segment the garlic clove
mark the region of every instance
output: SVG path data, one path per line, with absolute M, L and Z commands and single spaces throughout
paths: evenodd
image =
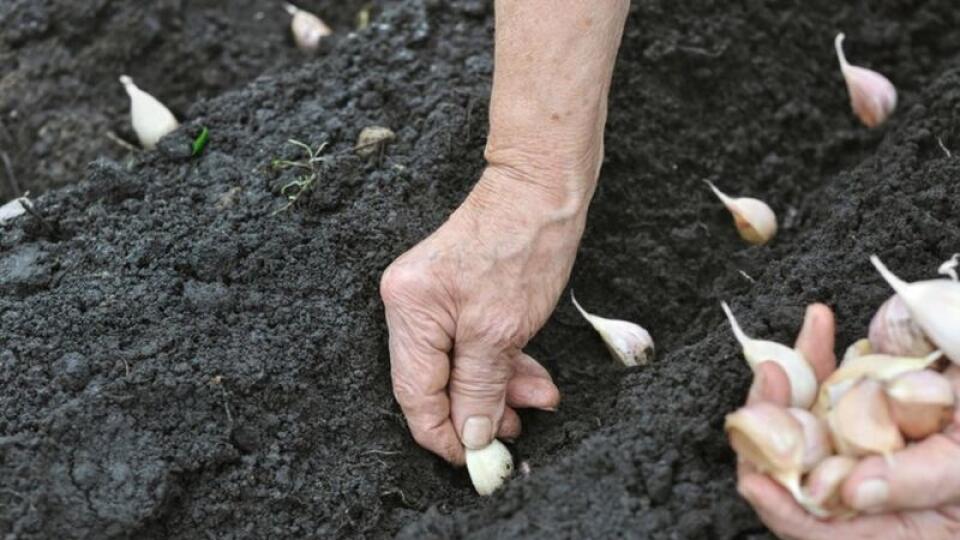
M 722 307 L 727 317 L 734 334 L 741 347 L 745 358 L 752 369 L 756 369 L 757 365 L 765 361 L 772 361 L 778 364 L 787 374 L 791 387 L 791 406 L 806 409 L 813 403 L 817 393 L 817 383 L 815 374 L 811 366 L 799 351 L 776 342 L 752 339 L 743 331 L 726 302 L 722 302 Z
M 819 463 L 808 475 L 805 482 L 803 491 L 807 499 L 809 506 L 818 510 L 810 512 L 821 517 L 835 516 L 842 513 L 846 510 L 842 501 L 842 489 L 843 483 L 857 464 L 857 460 L 848 456 L 836 455 L 828 457 Z
M 319 17 L 314 14 L 288 3 L 284 5 L 285 10 L 292 16 L 291 25 L 291 31 L 295 42 L 300 49 L 306 51 L 313 51 L 317 49 L 322 38 L 332 34 L 332 30 Z
M 835 49 L 850 97 L 851 106 L 857 117 L 868 127 L 873 128 L 883 123 L 896 107 L 897 101 L 897 93 L 895 87 L 886 77 L 875 71 L 861 67 L 850 65 L 845 56 L 842 45 L 845 37 L 843 33 L 839 33 L 835 39 Z
M 957 269 L 960 264 L 960 254 L 954 254 L 950 259 L 945 262 L 938 268 L 938 272 L 940 275 L 944 275 L 950 278 L 955 282 L 959 281 Z
M 119 80 L 124 87 L 131 101 L 131 116 L 132 126 L 142 146 L 149 150 L 154 148 L 160 139 L 179 127 L 179 123 L 169 109 L 153 96 L 137 87 L 132 78 L 126 75 L 121 75 Z
M 913 320 L 905 302 L 899 295 L 894 295 L 881 306 L 871 321 L 868 334 L 871 348 L 878 353 L 900 356 L 918 357 L 928 355 L 936 349 Z
M 926 369 L 938 360 L 942 355 L 938 350 L 924 357 L 898 357 L 887 355 L 872 354 L 849 358 L 825 380 L 820 385 L 816 401 L 812 410 L 815 415 L 824 417 L 836 404 L 846 392 L 862 379 L 869 379 L 882 382 L 890 380 L 902 374 Z
M 850 345 L 846 350 L 840 365 L 842 366 L 849 361 L 855 358 L 872 354 L 873 350 L 868 338 L 863 338 Z
M 951 382 L 941 374 L 930 370 L 925 370 L 904 374 L 888 382 L 886 386 L 886 391 L 892 415 L 900 430 L 909 439 L 918 440 L 939 432 L 952 420 L 955 398 Z
M 704 180 L 733 216 L 737 230 L 741 237 L 749 243 L 757 245 L 765 244 L 775 236 L 777 231 L 777 219 L 775 213 L 767 204 L 760 200 L 747 197 L 733 198 L 720 191 L 710 180 Z
M 0 225 L 4 224 L 8 221 L 12 220 L 22 215 L 27 212 L 27 206 L 31 204 L 29 200 L 25 195 L 11 200 L 0 206 Z
M 905 446 L 905 442 L 891 414 L 887 399 L 882 385 L 877 381 L 866 379 L 856 384 L 842 396 L 826 417 L 835 448 L 839 454 L 854 457 L 876 454 L 888 456 Z
M 513 469 L 513 461 L 512 456 L 504 444 L 495 438 L 488 446 L 478 450 L 465 449 L 466 464 L 469 475 L 477 493 L 483 496 L 490 495 L 499 488 L 512 473 Z
M 743 407 L 725 417 L 725 428 L 732 447 L 738 456 L 752 465 L 760 472 L 768 474 L 790 491 L 799 502 L 804 499 L 799 487 L 804 451 L 803 428 L 796 418 L 785 409 L 767 402 L 760 402 Z
M 805 409 L 791 408 L 787 410 L 800 425 L 802 430 L 804 448 L 802 456 L 801 472 L 807 472 L 811 470 L 821 461 L 831 455 L 833 449 L 828 429 L 824 421 Z
M 914 321 L 932 343 L 942 351 L 952 362 L 960 364 L 960 282 L 944 279 L 938 279 L 907 283 L 896 276 L 874 255 L 870 260 L 885 279 L 903 300 Z
M 571 298 L 574 305 L 580 313 L 600 335 L 611 354 L 625 366 L 630 367 L 645 365 L 652 359 L 655 353 L 654 343 L 649 333 L 640 325 L 627 321 L 603 318 L 587 312 L 578 302 L 571 291 Z
M 354 150 L 360 157 L 369 157 L 379 152 L 386 144 L 395 139 L 395 134 L 390 128 L 379 126 L 368 126 L 361 130 Z

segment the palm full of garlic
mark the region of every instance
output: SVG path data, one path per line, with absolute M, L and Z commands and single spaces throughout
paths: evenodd
M 874 256 L 873 263 L 898 294 L 880 307 L 870 326 L 869 338 L 856 342 L 848 350 L 840 367 L 818 386 L 814 382 L 812 403 L 798 404 L 795 398 L 791 409 L 768 404 L 751 404 L 727 416 L 725 427 L 736 454 L 783 485 L 806 510 L 820 517 L 853 515 L 851 510 L 842 506 L 840 488 L 860 458 L 876 454 L 892 459 L 892 454 L 908 445 L 942 431 L 954 417 L 957 399 L 951 384 L 937 369 L 937 361 L 944 357 L 959 362 L 960 317 L 955 310 L 960 306 L 960 283 L 945 279 L 907 283 L 899 279 Z M 785 369 L 793 393 L 810 391 L 808 368 L 797 361 L 806 359 L 785 346 L 772 347 L 768 343 L 761 352 Z M 743 334 L 727 306 L 723 305 L 750 364 L 755 365 L 756 350 L 748 351 L 752 340 Z

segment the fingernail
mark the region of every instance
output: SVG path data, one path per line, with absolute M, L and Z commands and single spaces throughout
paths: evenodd
M 464 423 L 462 433 L 462 441 L 465 447 L 472 450 L 482 449 L 489 445 L 493 436 L 493 425 L 491 419 L 485 416 L 470 416 Z
M 889 488 L 887 482 L 881 479 L 873 479 L 862 482 L 856 490 L 853 505 L 856 510 L 864 511 L 875 510 L 882 506 L 887 502 L 889 495 Z
M 554 413 L 558 410 L 557 409 L 556 407 L 543 407 L 538 410 Z

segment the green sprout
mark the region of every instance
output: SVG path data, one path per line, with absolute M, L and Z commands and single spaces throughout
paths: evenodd
M 207 127 L 203 127 L 200 133 L 193 142 L 191 146 L 192 148 L 192 152 L 191 157 L 195 157 L 202 153 L 206 146 L 208 142 L 209 136 L 209 130 Z
M 289 200 L 285 205 L 272 214 L 275 215 L 288 209 L 299 201 L 302 196 L 312 190 L 319 177 L 319 172 L 317 164 L 324 161 L 327 157 L 319 157 L 328 144 L 325 142 L 319 145 L 316 150 L 301 141 L 291 139 L 286 142 L 302 149 L 306 155 L 306 159 L 293 161 L 277 159 L 273 160 L 271 164 L 273 168 L 282 170 L 292 168 L 300 169 L 304 172 L 282 187 L 279 192 Z

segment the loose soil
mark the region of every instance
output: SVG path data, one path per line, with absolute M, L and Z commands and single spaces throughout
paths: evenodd
M 414 445 L 391 396 L 385 326 L 377 290 L 378 275 L 391 260 L 436 227 L 465 195 L 481 170 L 492 62 L 492 14 L 486 1 L 375 2 L 371 26 L 350 32 L 360 2 L 310 4 L 340 29 L 315 56 L 293 50 L 279 6 L 266 2 L 90 0 L 11 0 L 0 6 L 0 149 L 9 157 L 17 187 L 2 173 L 3 199 L 29 189 L 35 194 L 36 213 L 0 227 L 0 532 L 9 538 L 514 538 L 763 538 L 769 534 L 734 489 L 734 460 L 722 432 L 723 415 L 741 404 L 751 379 L 718 307 L 727 299 L 750 333 L 787 342 L 794 337 L 806 303 L 822 300 L 837 309 L 840 345 L 862 336 L 873 310 L 891 293 L 867 261 L 874 252 L 907 280 L 933 276 L 938 264 L 960 248 L 960 161 L 950 151 L 960 151 L 960 16 L 951 0 L 853 2 L 634 0 L 615 75 L 604 170 L 571 284 L 588 309 L 645 324 L 658 341 L 659 357 L 647 367 L 620 370 L 566 299 L 527 351 L 547 365 L 565 396 L 558 413 L 523 413 L 525 433 L 512 450 L 530 469 L 490 499 L 476 497 L 463 470 L 452 469 Z M 883 129 L 865 130 L 852 116 L 832 48 L 833 35 L 846 31 L 848 58 L 887 73 L 900 89 L 900 108 Z M 156 152 L 131 154 L 105 133 L 133 141 L 118 75 L 123 71 L 168 103 L 185 122 Z M 747 247 L 737 238 L 728 216 L 701 181 L 767 199 L 781 216 L 781 234 L 769 247 Z M 326 147 L 315 186 L 288 210 L 282 188 L 297 177 L 271 162 L 303 157 L 288 138 Z M 368 160 L 350 151 L 361 128 L 389 125 L 397 141 Z M 205 154 L 191 160 L 188 145 L 203 125 L 212 133 Z

